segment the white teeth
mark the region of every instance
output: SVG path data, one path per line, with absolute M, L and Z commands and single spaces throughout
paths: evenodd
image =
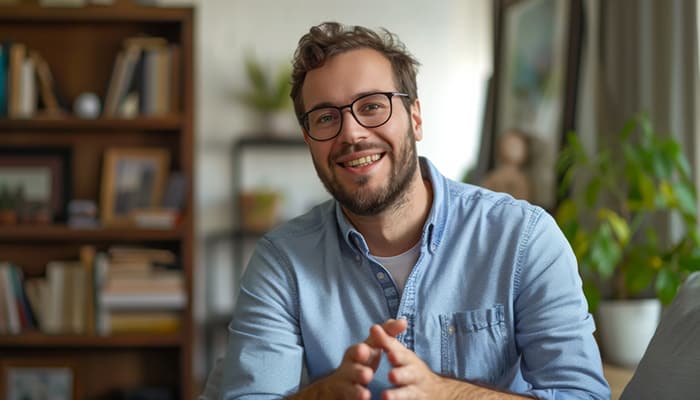
M 348 167 L 362 167 L 370 164 L 376 161 L 380 158 L 380 154 L 375 154 L 373 155 L 367 156 L 356 159 L 347 162 L 343 164 Z

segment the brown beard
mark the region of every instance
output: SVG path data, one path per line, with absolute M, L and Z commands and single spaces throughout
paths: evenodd
M 367 216 L 377 215 L 391 207 L 397 207 L 406 202 L 407 191 L 417 169 L 417 156 L 416 143 L 412 126 L 408 129 L 398 153 L 385 152 L 383 157 L 390 157 L 392 161 L 392 169 L 387 183 L 377 191 L 362 190 L 367 185 L 369 178 L 365 176 L 358 177 L 354 182 L 360 187 L 353 193 L 343 187 L 337 179 L 335 173 L 331 172 L 329 176 L 324 175 L 318 164 L 316 158 L 312 157 L 317 174 L 328 192 L 346 209 L 356 215 Z M 343 152 L 364 150 L 377 147 L 373 145 L 366 146 L 358 145 L 350 145 L 351 149 L 343 149 Z M 333 165 L 329 165 L 329 170 L 334 171 Z

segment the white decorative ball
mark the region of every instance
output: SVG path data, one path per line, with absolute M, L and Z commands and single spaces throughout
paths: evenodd
M 73 106 L 73 110 L 76 115 L 81 118 L 88 119 L 93 119 L 98 117 L 100 113 L 101 104 L 100 103 L 100 98 L 95 94 L 90 92 L 86 92 L 79 95 L 76 99 Z

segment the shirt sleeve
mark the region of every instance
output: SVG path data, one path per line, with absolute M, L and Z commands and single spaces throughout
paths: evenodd
M 243 276 L 231 323 L 228 328 L 229 333 L 222 380 L 221 400 L 246 399 L 279 399 L 298 390 L 302 371 L 303 357 L 303 350 L 299 328 L 296 284 L 288 262 L 273 246 L 270 242 L 263 238 L 259 241 Z
M 521 369 L 524 379 L 532 385 L 530 395 L 545 399 L 610 399 L 610 390 L 603 374 L 600 354 L 593 335 L 595 325 L 582 290 L 582 283 L 578 273 L 577 262 L 569 243 L 550 215 L 543 211 L 535 216 L 530 230 L 524 237 L 520 247 L 515 280 L 515 326 L 516 344 L 522 356 Z

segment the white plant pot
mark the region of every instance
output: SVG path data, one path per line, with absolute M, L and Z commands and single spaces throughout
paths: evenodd
M 617 365 L 633 368 L 639 363 L 654 333 L 659 322 L 661 310 L 661 302 L 657 299 L 644 299 L 642 300 L 627 300 L 605 301 L 601 302 L 596 313 L 596 324 L 598 328 L 602 351 L 604 360 Z

